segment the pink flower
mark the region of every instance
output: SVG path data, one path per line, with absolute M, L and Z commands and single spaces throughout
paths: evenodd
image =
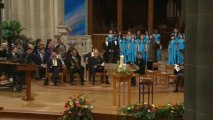
M 80 107 L 82 106 L 78 103 L 76 103 L 76 107 Z

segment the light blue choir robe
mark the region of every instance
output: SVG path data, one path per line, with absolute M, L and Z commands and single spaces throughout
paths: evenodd
M 120 36 L 118 36 L 118 41 L 122 40 L 122 37 Z
M 155 42 L 159 44 L 160 46 L 160 34 L 153 34 L 153 36 L 155 40 Z M 161 59 L 161 46 L 160 49 L 157 50 L 157 60 L 160 61 Z
M 150 36 L 148 35 L 144 35 L 144 39 L 147 44 L 151 43 L 150 42 Z
M 142 57 L 146 64 L 147 59 L 146 58 L 147 55 L 146 50 L 146 45 L 145 41 L 140 41 L 139 47 L 139 51 L 142 53 Z
M 126 36 L 126 41 L 127 43 L 131 42 L 131 36 Z
M 127 53 L 128 58 L 128 62 L 133 63 L 136 61 L 136 56 L 137 58 L 136 54 L 137 50 L 136 52 L 136 46 L 135 41 L 136 40 L 132 41 L 129 43 L 129 47 Z
M 178 48 L 177 53 L 177 63 L 179 64 L 183 64 L 184 62 L 184 57 L 182 53 L 179 51 L 184 51 L 185 47 L 185 40 L 183 39 L 179 39 L 177 44 L 178 44 L 177 50 Z
M 127 63 L 127 44 L 126 40 L 121 39 L 119 42 L 120 44 L 120 55 L 123 55 L 124 57 L 124 63 Z
M 140 44 L 140 38 L 139 37 L 135 37 L 135 40 L 136 50 L 139 51 L 139 48 L 138 48 Z
M 168 64 L 172 65 L 177 64 L 176 60 L 177 62 L 176 58 L 177 59 L 176 55 L 177 57 L 177 52 L 176 45 L 177 45 L 175 40 L 171 40 L 169 43 L 168 50 Z
M 174 31 L 171 35 L 174 35 L 175 36 L 175 40 L 177 43 L 179 39 L 179 35 L 182 33 L 177 33 L 179 34 L 175 35 Z
M 108 41 L 111 43 L 113 43 L 114 39 L 114 35 L 112 34 L 108 34 Z

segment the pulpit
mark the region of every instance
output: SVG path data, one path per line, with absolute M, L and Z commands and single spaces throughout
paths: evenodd
M 116 72 L 114 72 L 113 75 L 113 103 L 114 107 L 116 105 L 117 97 L 117 90 L 118 88 L 118 105 L 120 108 L 121 94 L 121 83 L 123 83 L 122 90 L 123 88 L 123 104 L 124 106 L 125 98 L 125 85 L 127 82 L 127 103 L 130 104 L 131 104 L 131 75 L 127 75 L 122 73 Z M 118 83 L 118 87 L 117 88 L 117 83 Z
M 31 96 L 31 72 L 33 71 L 37 71 L 38 69 L 39 68 L 35 65 L 29 64 L 18 64 L 17 67 L 17 71 L 21 71 L 25 72 L 26 87 L 26 95 L 23 99 L 24 101 L 28 101 L 33 100 L 35 99 Z

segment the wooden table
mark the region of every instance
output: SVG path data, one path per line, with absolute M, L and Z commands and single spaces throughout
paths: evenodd
M 125 75 L 121 73 L 115 72 L 113 74 L 113 106 L 116 106 L 116 102 L 117 98 L 116 100 L 117 90 L 117 86 L 116 86 L 118 82 L 118 105 L 120 108 L 120 103 L 121 99 L 120 101 L 121 90 L 120 92 L 121 87 L 120 83 L 123 83 L 123 104 L 124 106 L 125 98 L 125 92 L 124 94 L 125 90 L 125 83 L 128 83 L 127 87 L 128 87 L 127 95 L 128 99 L 128 105 L 131 104 L 131 75 Z
M 31 72 L 33 71 L 37 71 L 38 69 L 39 68 L 35 65 L 31 64 L 20 64 L 17 66 L 17 70 L 20 71 L 24 71 L 25 73 L 26 87 L 26 96 L 24 97 L 23 98 L 24 101 L 28 101 L 33 100 L 35 99 L 31 96 Z

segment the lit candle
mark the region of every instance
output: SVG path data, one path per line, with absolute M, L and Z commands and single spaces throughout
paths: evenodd
M 124 62 L 124 56 L 122 54 L 120 57 L 120 67 L 122 67 Z

